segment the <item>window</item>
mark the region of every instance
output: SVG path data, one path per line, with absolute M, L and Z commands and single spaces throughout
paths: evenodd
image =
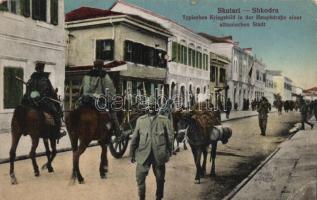
M 178 62 L 178 46 L 176 42 L 173 42 L 172 45 L 172 61 Z
M 132 61 L 132 44 L 134 44 L 130 41 L 127 41 L 126 39 L 125 44 L 125 52 L 124 57 L 125 61 Z
M 20 0 L 20 4 L 21 14 L 26 17 L 30 17 L 30 0 Z
M 197 67 L 196 55 L 196 51 L 194 50 L 192 50 L 192 65 L 193 67 Z
M 96 43 L 96 59 L 107 60 L 113 60 L 114 54 L 114 41 L 112 40 L 97 40 Z
M 192 50 L 193 49 L 189 48 L 188 53 L 188 65 L 191 66 L 192 66 Z
M 184 61 L 183 62 L 186 66 L 187 64 L 187 55 L 188 51 L 187 53 L 187 47 L 183 46 L 184 59 L 183 57 Z
M 266 82 L 266 75 L 267 74 L 263 73 L 263 82 Z
M 215 82 L 216 80 L 216 69 L 218 69 L 214 66 L 211 66 L 210 76 L 211 82 Z
M 47 1 L 45 0 L 32 0 L 32 18 L 36 20 L 43 21 L 47 21 L 46 18 L 47 4 L 46 6 Z
M 220 83 L 225 83 L 226 77 L 226 70 L 222 68 L 220 68 L 220 81 L 219 79 Z
M 24 73 L 22 68 L 6 67 L 4 67 L 4 109 L 8 109 L 15 108 L 20 102 L 23 95 L 23 86 L 22 82 L 16 80 L 15 76 L 17 76 L 21 78 L 23 78 Z
M 58 25 L 58 0 L 50 0 L 51 5 L 50 6 L 51 23 L 54 25 Z
M 164 68 L 168 65 L 167 64 L 165 57 L 166 57 L 166 53 L 165 51 L 160 49 L 156 49 L 152 47 L 146 46 L 142 44 L 126 40 L 125 43 L 125 50 L 124 57 L 125 61 L 128 61 L 140 64 L 141 64 L 160 67 Z
M 260 80 L 260 73 L 257 69 L 256 74 L 256 80 Z

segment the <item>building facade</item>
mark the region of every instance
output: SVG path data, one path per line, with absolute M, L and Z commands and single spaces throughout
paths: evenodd
M 281 71 L 270 71 L 271 74 L 272 72 L 273 78 L 274 86 L 276 94 L 280 94 L 280 97 L 281 95 L 283 101 L 290 100 L 292 100 L 293 87 L 292 89 L 293 82 L 290 78 L 283 76 Z
M 156 96 L 161 96 L 168 93 L 168 88 L 165 84 L 167 69 L 167 63 L 166 59 L 168 39 L 172 34 L 157 23 L 139 17 L 112 11 L 86 7 L 82 7 L 66 14 L 66 27 L 69 36 L 68 53 L 68 60 L 66 72 L 67 80 L 67 85 L 66 92 L 68 97 L 66 103 L 70 109 L 76 99 L 83 75 L 89 71 L 92 67 L 92 63 L 97 59 L 104 60 L 104 67 L 110 72 L 118 68 L 118 77 L 112 76 L 116 84 L 118 94 L 125 96 L 137 95 Z M 110 75 L 115 75 L 115 73 L 110 73 Z
M 60 97 L 64 98 L 65 50 L 64 11 L 64 1 L 60 0 L 27 0 L 21 1 L 7 0 L 0 3 L 0 69 L 0 127 L 3 129 L 9 129 L 13 110 L 19 103 L 25 90 L 25 85 L 21 82 L 16 80 L 15 75 L 27 81 L 34 70 L 35 63 L 39 61 L 46 63 L 45 71 L 51 72 L 50 77 L 53 87 L 58 88 Z
M 167 50 L 168 48 L 167 55 L 168 60 L 167 67 L 168 71 L 167 72 L 166 82 L 169 86 L 169 99 L 177 96 L 185 107 L 189 106 L 191 103 L 193 98 L 197 101 L 204 101 L 209 98 L 210 90 L 210 79 L 209 75 L 210 71 L 209 54 L 210 41 L 203 37 L 167 18 L 157 15 L 157 14 L 134 5 L 129 4 L 125 2 L 119 1 L 114 4 L 110 9 L 113 11 L 137 15 L 156 22 L 160 24 L 172 33 L 173 36 L 168 39 Z
M 272 105 L 275 99 L 274 98 L 274 94 L 276 94 L 276 92 L 274 86 L 274 82 L 272 72 L 271 74 L 269 70 L 266 70 L 265 77 L 265 91 L 264 95 Z

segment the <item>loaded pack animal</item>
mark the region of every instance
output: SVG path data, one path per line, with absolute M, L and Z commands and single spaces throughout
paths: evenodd
M 177 140 L 182 141 L 184 137 L 187 137 L 187 140 L 191 148 L 193 155 L 196 168 L 195 183 L 200 184 L 200 179 L 206 175 L 206 165 L 208 152 L 208 148 L 211 144 L 211 157 L 212 165 L 210 173 L 210 176 L 216 176 L 215 167 L 215 163 L 217 147 L 218 140 L 225 144 L 229 141 L 229 139 L 232 135 L 232 131 L 230 128 L 221 126 L 220 117 L 220 112 L 202 111 L 195 111 L 187 112 L 179 111 L 174 114 L 174 123 L 176 123 L 178 128 L 178 135 Z M 203 162 L 201 165 L 201 157 L 203 154 Z
M 36 150 L 39 143 L 39 139 L 43 138 L 44 143 L 46 152 L 47 159 L 48 159 L 47 163 L 43 165 L 42 169 L 47 168 L 48 172 L 53 172 L 52 162 L 56 155 L 56 142 L 58 138 L 56 136 L 55 131 L 60 130 L 60 127 L 57 127 L 54 123 L 53 117 L 47 113 L 34 108 L 22 105 L 20 105 L 15 108 L 11 124 L 11 128 L 12 142 L 10 152 L 10 175 L 12 184 L 17 184 L 18 182 L 14 170 L 14 164 L 16 156 L 16 150 L 20 139 L 22 135 L 29 135 L 32 140 L 32 145 L 31 150 L 29 155 L 32 161 L 35 176 L 40 176 L 40 172 L 36 160 Z M 51 150 L 50 152 L 49 141 L 50 142 Z
M 84 152 L 90 143 L 92 141 L 97 140 L 102 149 L 101 156 L 100 166 L 99 168 L 100 176 L 102 179 L 106 178 L 106 174 L 108 171 L 107 146 L 114 132 L 114 123 L 109 112 L 103 111 L 99 111 L 91 106 L 82 106 L 70 112 L 66 115 L 66 125 L 70 139 L 72 147 L 73 153 L 73 161 L 72 178 L 75 182 L 76 178 L 80 184 L 84 183 L 84 179 L 80 172 L 79 163 L 80 157 Z M 78 140 L 80 142 L 78 145 Z

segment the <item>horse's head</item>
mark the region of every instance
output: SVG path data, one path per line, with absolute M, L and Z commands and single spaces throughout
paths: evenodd
M 232 129 L 228 127 L 224 127 L 223 130 L 223 134 L 221 138 L 221 142 L 224 144 L 227 144 L 232 135 Z
M 173 119 L 176 126 L 177 135 L 176 139 L 178 142 L 182 142 L 184 139 L 187 133 L 189 125 L 192 123 L 192 114 L 191 112 L 187 112 L 179 111 L 177 112 L 176 112 Z

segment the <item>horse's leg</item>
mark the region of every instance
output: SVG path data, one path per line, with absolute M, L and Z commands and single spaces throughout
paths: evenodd
M 107 150 L 107 144 L 104 142 L 100 142 L 100 145 L 102 149 L 101 158 L 100 166 L 99 170 L 100 172 L 100 176 L 102 179 L 106 178 L 106 174 L 108 171 L 108 167 Z
M 216 175 L 215 170 L 215 163 L 217 148 L 217 141 L 213 142 L 212 141 L 212 146 L 211 155 L 212 161 L 211 174 L 209 174 L 213 177 L 217 176 Z
M 193 155 L 196 168 L 195 184 L 200 184 L 200 179 L 201 169 L 200 171 L 201 166 L 200 165 L 200 161 L 201 153 L 198 152 L 200 152 L 199 148 L 198 148 L 193 145 L 191 145 L 191 147 Z
M 50 141 L 51 147 L 52 148 L 52 152 L 50 162 L 50 166 L 48 166 L 48 171 L 50 172 L 54 172 L 54 170 L 52 166 L 52 163 L 54 159 L 56 156 L 57 152 L 56 143 L 56 139 L 52 139 L 51 137 Z
M 80 144 L 77 150 L 73 152 L 73 174 L 72 176 L 74 180 L 77 176 L 78 181 L 80 184 L 84 183 L 84 179 L 81 174 L 80 171 L 79 166 L 79 162 L 80 156 L 86 149 L 90 142 L 90 139 L 89 141 L 85 141 L 81 140 L 80 143 Z
M 47 159 L 48 160 L 47 163 L 46 163 L 42 166 L 42 170 L 47 169 L 50 164 L 51 156 L 50 148 L 49 146 L 48 139 L 44 139 L 43 137 L 43 142 L 45 147 L 45 151 Z
M 186 140 L 185 138 L 183 142 L 184 150 L 187 150 L 188 149 L 186 144 Z
M 40 174 L 38 166 L 36 160 L 36 151 L 39 141 L 39 137 L 33 136 L 31 136 L 32 141 L 32 145 L 31 150 L 29 155 L 32 161 L 34 172 L 35 176 L 37 176 L 37 178 Z
M 202 152 L 203 154 L 203 158 L 202 171 L 202 176 L 203 178 L 206 174 L 206 164 L 208 152 L 207 147 L 209 146 L 205 147 L 204 148 Z
M 21 137 L 21 134 L 18 133 L 14 131 L 12 133 L 12 141 L 10 151 L 10 170 L 11 184 L 16 184 L 18 183 L 14 172 L 14 164 L 16 155 L 16 151 L 19 141 Z

